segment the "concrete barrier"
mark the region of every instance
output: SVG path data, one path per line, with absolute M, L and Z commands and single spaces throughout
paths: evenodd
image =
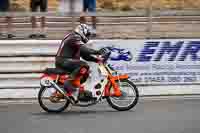
M 0 74 L 0 88 L 1 90 L 5 89 L 3 90 L 10 89 L 20 89 L 25 88 L 29 89 L 38 88 L 40 85 L 39 79 L 42 74 L 40 73 L 29 73 L 27 74 Z
M 10 40 L 12 41 L 6 40 L 1 40 L 0 43 L 0 57 L 5 57 L 28 56 L 51 56 L 55 55 L 55 53 L 58 48 L 58 46 L 61 41 L 62 40 Z
M 140 96 L 163 96 L 180 95 L 200 95 L 200 91 L 199 87 L 200 87 L 199 85 L 191 85 L 189 86 L 138 86 L 138 88 Z M 5 89 L 1 89 L 0 92 L 0 99 L 3 98 L 3 99 L 22 98 L 37 98 L 38 93 L 39 89 L 39 87 L 33 87 L 31 88 L 24 88 L 12 89 L 14 88 L 8 89 L 10 88 Z
M 14 58 L 14 57 L 7 58 L 3 57 L 5 58 L 0 58 L 0 73 L 28 73 L 37 72 L 41 72 L 47 67 L 55 67 L 54 62 L 55 62 L 53 57 L 18 57 Z

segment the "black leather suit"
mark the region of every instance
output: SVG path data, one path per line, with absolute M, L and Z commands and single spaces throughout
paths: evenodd
M 96 55 L 100 53 L 99 52 L 95 50 L 89 48 L 84 45 L 85 43 L 81 37 L 78 33 L 73 32 L 69 34 L 63 39 L 59 48 L 56 55 L 56 67 L 64 70 L 70 73 L 73 73 L 70 75 L 74 75 L 72 77 L 78 74 L 79 70 L 83 67 L 86 67 L 89 71 L 89 65 L 85 62 L 81 60 L 80 59 L 81 56 L 84 60 L 95 62 L 99 61 L 98 60 L 97 58 L 92 56 L 92 55 Z

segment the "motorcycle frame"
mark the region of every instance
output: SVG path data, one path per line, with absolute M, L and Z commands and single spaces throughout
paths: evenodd
M 113 73 L 117 73 L 117 71 L 113 69 L 110 65 L 110 64 L 109 64 L 102 63 L 98 64 L 98 69 L 103 76 L 105 77 L 101 83 L 101 88 L 99 90 L 101 91 L 101 95 L 97 96 L 97 101 L 99 101 L 101 97 L 108 97 L 112 95 L 110 92 L 111 87 L 113 87 L 114 93 L 116 92 L 120 89 L 116 81 L 127 79 L 129 78 L 127 74 L 121 74 L 113 75 Z M 45 80 L 45 83 L 50 83 L 49 86 L 52 85 L 53 85 L 55 89 L 59 91 L 59 92 L 63 94 L 70 100 L 65 94 L 67 93 L 63 91 L 57 84 L 59 82 L 61 82 L 63 85 L 65 80 L 69 80 L 69 78 L 67 74 L 60 75 L 58 74 L 43 74 L 41 77 L 41 83 L 42 81 L 43 80 Z M 45 86 L 42 82 L 41 85 Z
M 113 87 L 114 91 L 114 93 L 119 91 L 120 89 L 117 83 L 115 82 L 117 81 L 127 79 L 129 78 L 127 74 L 121 74 L 113 75 L 113 73 L 117 73 L 117 71 L 115 71 L 109 64 L 105 64 L 101 63 L 103 64 L 99 64 L 99 69 L 102 75 L 105 76 L 104 80 L 106 83 L 105 87 L 104 85 L 103 88 L 103 92 L 104 90 L 103 96 L 111 96 L 112 94 L 110 92 L 110 88 Z

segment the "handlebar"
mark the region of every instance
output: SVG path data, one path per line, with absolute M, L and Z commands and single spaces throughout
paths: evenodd
M 99 51 L 99 52 L 102 56 L 103 60 L 103 62 L 106 62 L 109 58 L 111 54 L 111 51 L 109 49 L 105 48 L 101 48 Z
M 105 63 L 109 58 L 111 53 L 110 51 L 108 54 L 107 52 L 107 54 L 103 56 L 104 60 Z

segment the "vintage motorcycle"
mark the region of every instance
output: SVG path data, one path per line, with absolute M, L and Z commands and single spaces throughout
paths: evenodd
M 126 111 L 132 109 L 137 103 L 139 98 L 139 94 L 138 90 L 136 86 L 133 82 L 129 80 L 129 78 L 127 74 L 120 74 L 109 64 L 107 62 L 111 53 L 108 49 L 102 48 L 101 51 L 103 51 L 102 58 L 104 58 L 104 62 L 99 64 L 98 65 L 98 71 L 99 73 L 102 77 L 98 83 L 94 86 L 92 95 L 90 92 L 89 94 L 87 90 L 80 91 L 82 90 L 80 88 L 79 91 L 79 101 L 78 103 L 74 103 L 71 98 L 67 95 L 63 88 L 63 85 L 65 80 L 69 80 L 69 74 L 64 71 L 57 68 L 49 68 L 45 69 L 44 73 L 41 77 L 40 83 L 41 87 L 38 94 L 38 101 L 42 109 L 46 111 L 47 112 L 56 112 L 56 113 L 64 111 L 71 103 L 73 107 L 74 106 L 87 107 L 98 103 L 103 101 L 103 99 L 106 99 L 109 105 L 113 108 L 119 111 Z M 120 90 L 121 94 L 122 95 L 118 96 L 114 95 L 115 92 Z M 54 94 L 59 94 L 57 95 Z

